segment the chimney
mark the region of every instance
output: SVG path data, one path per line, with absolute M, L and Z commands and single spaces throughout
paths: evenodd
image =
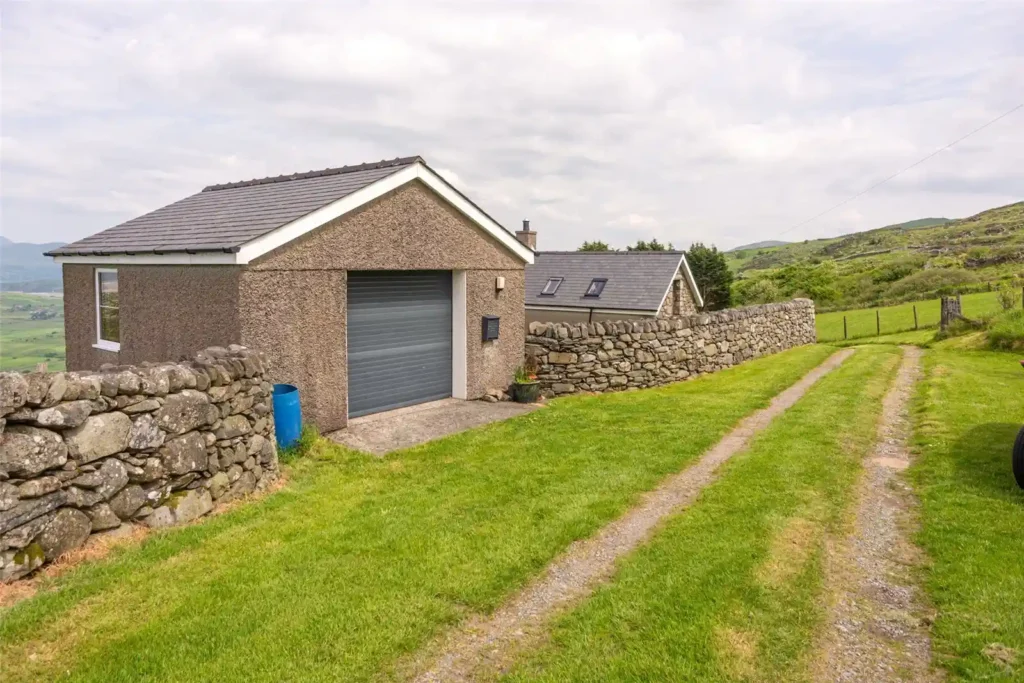
M 530 229 L 530 223 L 528 219 L 524 219 L 522 229 L 516 232 L 515 234 L 518 240 L 532 250 L 536 251 L 537 235 L 538 234 Z

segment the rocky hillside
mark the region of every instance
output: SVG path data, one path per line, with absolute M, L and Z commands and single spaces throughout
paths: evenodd
M 960 219 L 929 218 L 834 238 L 795 243 L 777 247 L 728 253 L 730 265 L 738 277 L 734 292 L 739 303 L 760 303 L 796 295 L 809 295 L 822 307 L 870 305 L 911 300 L 956 291 L 976 291 L 1024 280 L 1024 202 L 1019 202 Z

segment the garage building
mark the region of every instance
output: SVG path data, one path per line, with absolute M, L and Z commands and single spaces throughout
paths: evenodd
M 353 417 L 447 397 L 471 399 L 508 386 L 524 352 L 524 267 L 533 261 L 533 251 L 416 156 L 385 161 L 211 186 L 194 195 L 49 253 L 63 265 L 67 362 L 70 370 L 96 369 L 103 363 L 121 364 L 181 359 L 207 346 L 238 343 L 266 352 L 276 381 L 296 384 L 301 392 L 305 417 L 325 431 L 341 428 Z

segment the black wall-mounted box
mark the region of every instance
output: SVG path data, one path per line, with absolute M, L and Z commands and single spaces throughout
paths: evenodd
M 500 318 L 497 316 L 484 315 L 482 319 L 482 339 L 485 341 L 498 339 L 499 335 L 499 326 Z

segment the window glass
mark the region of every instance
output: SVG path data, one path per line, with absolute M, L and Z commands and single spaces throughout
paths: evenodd
M 585 294 L 586 297 L 598 297 L 600 296 L 607 281 L 606 279 L 593 279 Z
M 554 278 L 549 278 L 541 293 L 543 295 L 554 295 L 563 281 L 564 278 L 556 277 Z
M 98 271 L 97 276 L 99 311 L 99 340 L 119 343 L 119 316 L 118 283 L 117 273 L 113 271 Z

